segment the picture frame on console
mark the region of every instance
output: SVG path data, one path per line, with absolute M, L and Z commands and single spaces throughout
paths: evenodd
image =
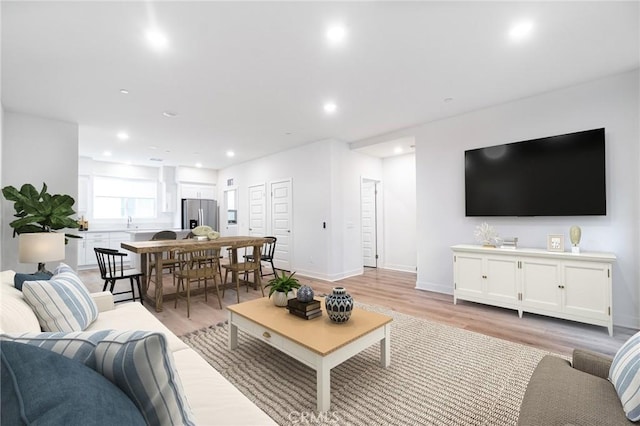
M 549 234 L 547 237 L 547 251 L 558 252 L 564 252 L 564 236 L 560 234 Z

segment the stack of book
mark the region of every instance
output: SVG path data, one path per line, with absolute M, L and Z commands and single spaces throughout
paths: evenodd
M 289 313 L 304 319 L 310 319 L 318 317 L 322 315 L 322 309 L 321 311 L 320 301 L 316 300 L 313 300 L 309 302 L 302 302 L 294 298 L 288 300 L 287 308 L 289 311 Z

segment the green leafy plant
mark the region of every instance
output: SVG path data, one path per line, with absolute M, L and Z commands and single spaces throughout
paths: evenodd
M 24 184 L 19 191 L 14 186 L 7 186 L 1 189 L 5 199 L 14 202 L 16 220 L 12 221 L 10 225 L 14 231 L 13 236 L 24 233 L 52 232 L 65 228 L 79 228 L 77 220 L 70 217 L 76 213 L 72 208 L 76 201 L 70 195 L 52 194 L 47 193 L 47 186 L 44 182 L 42 189 L 39 193 L 32 184 Z M 81 238 L 72 234 L 65 234 L 66 237 Z
M 277 272 L 273 279 L 271 279 L 265 287 L 270 287 L 269 294 L 269 298 L 276 291 L 285 293 L 286 294 L 293 290 L 293 289 L 297 289 L 301 286 L 297 278 L 293 278 L 295 272 L 288 276 L 286 275 L 285 271 L 282 271 L 282 275 L 278 277 Z

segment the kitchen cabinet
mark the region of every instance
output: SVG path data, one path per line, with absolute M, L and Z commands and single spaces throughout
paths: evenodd
M 612 253 L 582 253 L 578 254 L 531 249 L 506 250 L 469 245 L 452 246 L 454 269 L 454 304 L 459 299 L 503 307 L 517 310 L 520 318 L 524 312 L 534 313 L 607 327 L 612 336 L 612 265 L 616 259 Z
M 215 185 L 197 184 L 180 184 L 180 190 L 181 198 L 206 199 L 211 200 L 216 198 L 216 189 Z
M 78 267 L 93 267 L 97 266 L 97 259 L 95 255 L 94 248 L 108 248 L 120 250 L 120 243 L 123 241 L 130 241 L 130 236 L 127 232 L 113 231 L 102 231 L 98 232 L 92 231 L 87 231 L 79 234 L 83 237 L 78 243 Z M 128 261 L 126 257 L 124 261 Z

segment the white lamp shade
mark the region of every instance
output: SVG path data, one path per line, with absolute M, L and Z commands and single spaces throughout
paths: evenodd
M 19 235 L 19 262 L 24 263 L 43 263 L 51 261 L 63 260 L 65 257 L 65 235 L 62 233 L 25 233 Z

